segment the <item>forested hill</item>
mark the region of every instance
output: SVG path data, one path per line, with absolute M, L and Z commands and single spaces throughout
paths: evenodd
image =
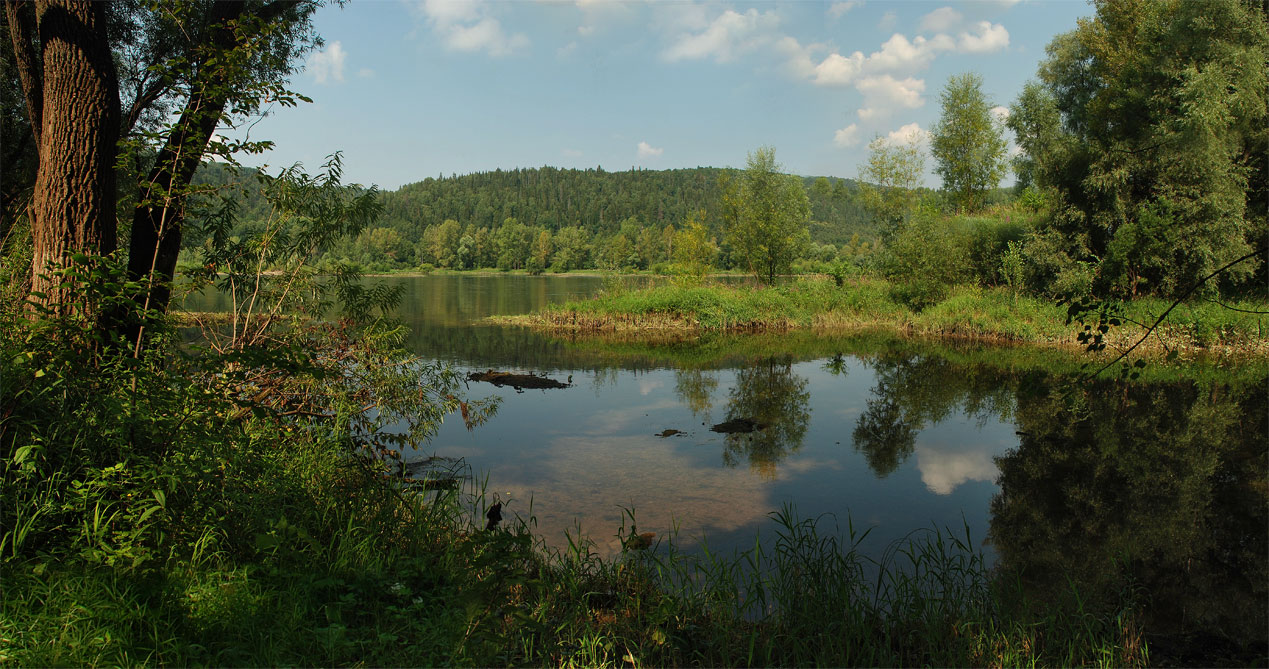
M 426 179 L 380 195 L 386 211 L 376 226 L 392 228 L 411 243 L 421 240 L 425 229 L 452 219 L 464 227 L 498 229 L 507 219 L 553 232 L 576 224 L 593 237 L 613 235 L 624 225 L 662 229 L 668 224 L 680 227 L 691 213 L 704 209 L 709 228 L 721 232 L 719 177 L 727 170 L 707 167 L 654 171 L 636 169 L 618 172 L 541 167 Z M 843 245 L 855 234 L 865 241 L 875 238 L 871 219 L 860 204 L 858 186 L 853 180 L 828 177 L 803 177 L 812 208 L 811 236 L 816 242 Z M 234 190 L 239 200 L 238 216 L 241 223 L 249 223 L 268 215 L 250 168 L 242 168 L 236 176 L 221 163 L 209 163 L 199 170 L 195 182 L 208 185 L 244 184 L 247 188 Z M 201 240 L 186 238 L 186 246 L 195 246 Z
M 724 169 L 703 167 L 657 171 L 635 169 L 611 173 L 600 168 L 587 170 L 546 168 L 503 170 L 425 180 L 382 195 L 386 211 L 381 223 L 397 229 L 408 238 L 418 239 L 427 226 L 454 220 L 465 226 L 496 228 L 508 219 L 553 231 L 575 224 L 592 235 L 616 234 L 626 220 L 633 218 L 639 227 L 681 226 L 692 212 L 704 209 L 710 229 L 721 229 L 719 179 Z M 812 205 L 812 238 L 819 242 L 841 244 L 857 233 L 864 239 L 872 238 L 870 218 L 859 203 L 857 186 L 853 181 L 826 177 L 804 177 Z

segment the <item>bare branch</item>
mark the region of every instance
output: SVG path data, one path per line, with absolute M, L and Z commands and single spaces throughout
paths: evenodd
M 1122 352 L 1117 357 L 1085 378 L 1095 378 L 1103 372 L 1121 361 L 1146 340 L 1166 318 L 1170 312 L 1178 306 L 1206 282 L 1233 267 L 1241 263 L 1266 253 L 1266 248 L 1261 248 L 1230 262 L 1200 279 L 1191 286 L 1171 303 L 1167 309 L 1150 325 L 1145 333 L 1131 346 Z
M 36 31 L 33 2 L 14 1 L 4 2 L 17 67 L 25 98 L 31 127 L 36 145 L 40 145 L 41 139 L 43 108 L 43 87 L 41 59 L 35 48 L 34 39 Z

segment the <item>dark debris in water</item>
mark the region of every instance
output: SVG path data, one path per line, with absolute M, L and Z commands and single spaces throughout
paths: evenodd
M 715 425 L 711 427 L 711 431 L 725 434 L 744 433 L 751 433 L 755 431 L 765 429 L 768 425 L 746 418 L 735 418 Z
M 571 384 L 561 382 L 545 376 L 540 376 L 533 374 L 520 374 L 490 370 L 483 372 L 472 372 L 467 377 L 468 381 L 487 382 L 499 387 L 510 386 L 519 391 L 526 388 L 533 389 L 558 389 L 571 387 Z
M 681 431 L 676 429 L 666 429 L 661 432 L 654 435 L 663 438 L 665 438 L 681 434 L 685 434 Z

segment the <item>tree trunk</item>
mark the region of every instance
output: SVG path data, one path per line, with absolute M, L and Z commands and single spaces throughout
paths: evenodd
M 120 107 L 114 65 L 105 30 L 105 5 L 87 0 L 42 0 L 37 8 L 43 79 L 40 114 L 31 117 L 41 119 L 39 161 L 31 208 L 31 226 L 33 243 L 32 292 L 44 293 L 43 302 L 57 314 L 71 311 L 67 293 L 48 272 L 65 266 L 71 253 L 110 254 L 116 249 L 116 194 L 115 165 Z
M 220 67 L 202 63 L 197 83 L 166 143 L 157 156 L 155 166 L 142 184 L 141 197 L 135 209 L 131 235 L 128 272 L 131 279 L 142 282 L 148 289 L 136 298 L 138 306 L 162 312 L 166 311 L 171 293 L 170 284 L 173 279 L 180 248 L 189 185 L 210 139 L 222 117 L 229 95 Z M 243 2 L 219 0 L 212 9 L 209 53 L 222 54 L 233 46 L 237 37 L 228 23 L 242 14 L 248 5 Z M 134 341 L 140 332 L 129 332 L 129 339 Z

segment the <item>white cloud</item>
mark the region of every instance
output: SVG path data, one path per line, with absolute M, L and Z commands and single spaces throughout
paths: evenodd
M 640 141 L 637 146 L 637 155 L 641 158 L 647 158 L 660 156 L 664 152 L 663 148 L 654 147 L 650 145 L 645 141 Z
M 858 136 L 859 132 L 858 125 L 853 123 L 836 131 L 834 135 L 834 144 L 839 147 L 845 148 L 857 145 L 860 141 Z
M 868 58 L 869 69 L 874 72 L 913 72 L 927 67 L 933 59 L 938 44 L 932 43 L 919 35 L 910 42 L 904 35 L 896 33 L 883 43 L 880 51 L 872 53 Z
M 335 41 L 322 51 L 313 53 L 308 58 L 306 65 L 317 84 L 326 84 L 329 78 L 339 82 L 344 82 L 344 66 L 346 58 L 346 53 L 343 49 L 341 42 Z
M 563 58 L 569 55 L 577 49 L 578 45 L 577 41 L 573 41 L 559 48 L 556 53 L 558 57 Z
M 732 61 L 745 54 L 764 50 L 776 63 L 782 62 L 790 76 L 823 87 L 855 87 L 865 98 L 857 112 L 860 120 L 884 119 L 898 109 L 916 109 L 925 104 L 925 81 L 912 75 L 927 69 L 941 53 L 989 53 L 1009 46 L 1009 33 L 1003 26 L 982 20 L 967 28 L 961 12 L 945 6 L 924 15 L 919 29 L 929 35 L 908 36 L 895 32 L 875 51 L 865 56 L 860 50 L 845 54 L 821 43 L 803 44 L 779 30 L 779 18 L 775 11 L 760 12 L 751 8 L 742 13 L 728 9 L 719 14 L 710 14 L 706 5 L 694 3 L 675 3 L 663 6 L 656 15 L 655 26 L 671 38 L 661 57 L 667 61 L 712 59 L 719 64 Z M 840 16 L 859 4 L 853 0 L 832 4 L 828 10 L 829 16 Z M 892 11 L 882 21 L 883 30 L 897 22 Z
M 922 145 L 928 140 L 929 133 L 921 128 L 918 123 L 914 122 L 903 126 L 897 130 L 889 132 L 886 137 L 886 141 L 893 146 L 901 146 L 913 144 Z
M 818 65 L 814 67 L 814 74 L 813 83 L 820 86 L 836 86 L 847 85 L 853 82 L 862 70 L 865 60 L 861 52 L 855 52 L 849 57 L 844 57 L 837 53 L 833 53 L 828 56 Z
M 962 24 L 963 16 L 957 11 L 950 7 L 942 7 L 924 15 L 919 26 L 919 31 L 925 33 L 945 33 L 956 29 Z
M 995 106 L 990 111 L 998 121 L 1002 123 L 1008 119 L 1010 112 L 1008 108 L 1003 106 Z
M 988 53 L 1004 49 L 1009 45 L 1010 39 L 1008 31 L 1001 24 L 992 24 L 986 21 L 976 23 L 977 34 L 966 32 L 960 33 L 957 40 L 957 50 L 963 53 Z
M 720 63 L 731 61 L 739 55 L 753 50 L 765 44 L 774 43 L 779 35 L 774 33 L 780 18 L 772 11 L 760 13 L 752 8 L 741 14 L 728 9 L 699 31 L 680 32 L 671 45 L 662 54 L 663 58 L 670 62 L 711 58 Z
M 837 19 L 861 4 L 856 0 L 847 0 L 833 3 L 826 12 L 830 18 Z
M 924 80 L 909 77 L 899 80 L 889 75 L 860 78 L 855 87 L 864 95 L 864 107 L 858 111 L 859 117 L 864 120 L 876 118 L 890 110 L 897 108 L 918 108 L 924 104 L 924 99 L 921 95 L 925 88 Z
M 439 23 L 450 24 L 475 21 L 480 18 L 479 5 L 479 0 L 423 0 L 421 7 L 424 14 L 430 19 Z
M 922 445 L 916 447 L 917 465 L 923 482 L 931 492 L 941 495 L 951 494 L 957 487 L 969 481 L 994 481 L 1000 473 L 989 452 L 952 453 L 942 452 L 931 447 Z
M 497 19 L 488 15 L 487 4 L 478 0 L 424 0 L 419 8 L 447 49 L 467 52 L 484 51 L 491 56 L 504 56 L 527 47 L 530 41 L 523 33 L 507 34 Z
M 784 53 L 791 65 L 790 70 L 797 76 L 808 78 L 817 86 L 844 86 L 854 84 L 863 90 L 861 77 L 911 74 L 928 68 L 938 53 L 955 51 L 977 53 L 1002 48 L 1008 44 L 1008 33 L 1002 26 L 981 22 L 977 34 L 963 33 L 957 38 L 941 33 L 929 37 L 917 36 L 911 39 L 899 33 L 894 34 L 882 44 L 880 49 L 866 56 L 858 50 L 847 56 L 835 51 L 817 62 L 811 55 L 815 50 L 825 50 L 825 46 L 817 44 L 803 47 L 792 38 L 786 37 L 777 43 L 778 50 Z

